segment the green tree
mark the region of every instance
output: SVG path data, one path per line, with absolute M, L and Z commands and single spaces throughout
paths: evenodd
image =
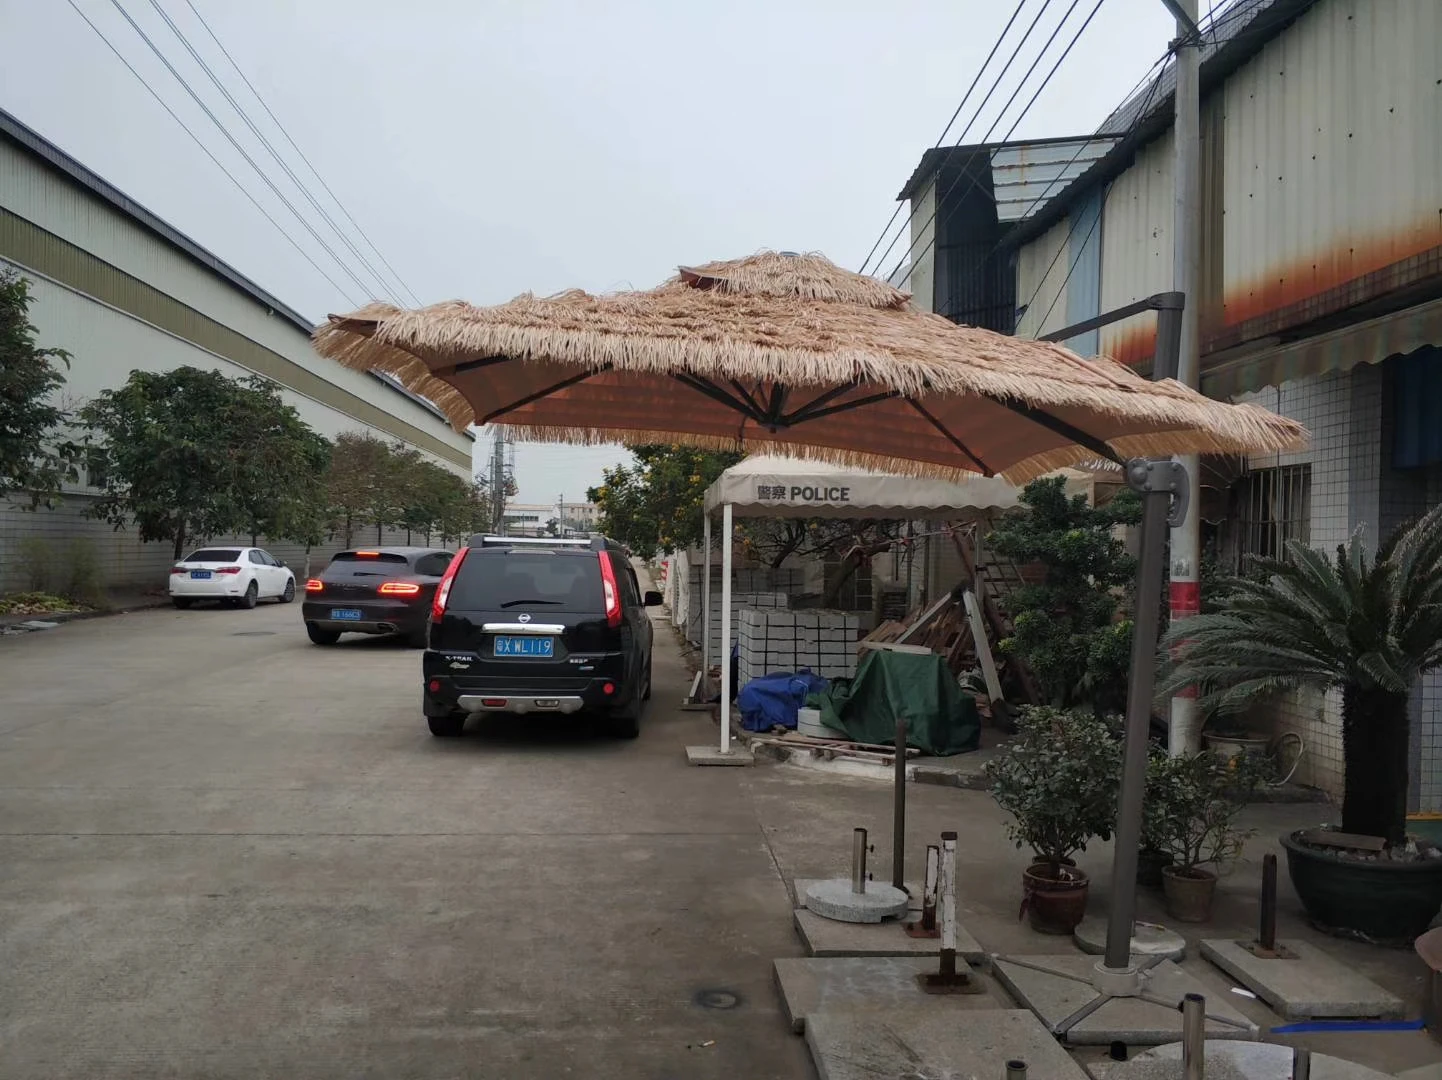
M 489 489 L 482 481 L 474 480 L 470 484 L 448 472 L 434 528 L 441 543 L 465 543 L 473 533 L 486 531 L 492 527 Z
M 1104 713 L 1124 710 L 1132 623 L 1129 618 L 1119 618 L 1134 578 L 1135 562 L 1115 534 L 1117 526 L 1140 521 L 1140 501 L 1131 492 L 1123 492 L 1103 507 L 1090 507 L 1083 496 L 1068 497 L 1062 477 L 1036 479 L 1021 492 L 1022 509 L 1005 517 L 986 540 L 991 550 L 1020 564 L 1039 563 L 1045 568 L 1045 580 L 1017 588 L 1008 601 L 1015 633 L 999 642 L 1000 649 L 1021 659 L 1030 669 L 1051 704 L 1065 709 L 1085 703 Z
M 1370 558 L 1359 532 L 1330 559 L 1296 540 L 1287 543 L 1285 560 L 1256 560 L 1254 575 L 1231 582 L 1215 613 L 1198 615 L 1173 627 L 1162 644 L 1178 658 L 1158 690 L 1162 695 L 1190 685 L 1199 688 L 1203 710 L 1223 713 L 1240 709 L 1254 700 L 1303 687 L 1341 690 L 1344 773 L 1342 831 L 1382 837 L 1394 845 L 1405 841 L 1409 745 L 1409 698 L 1420 676 L 1442 664 L 1442 509 L 1438 507 L 1406 528 L 1398 529 Z
M 586 497 L 599 508 L 601 530 L 643 557 L 653 557 L 658 551 L 692 547 L 703 539 L 703 493 L 720 473 L 743 458 L 740 453 L 707 451 L 685 447 L 656 444 L 631 447 L 634 463 L 604 470 L 602 486 L 590 489 Z
M 304 427 L 267 380 L 258 377 L 236 380 L 215 372 L 186 366 L 162 373 L 133 371 L 123 386 L 103 392 L 79 412 L 104 458 L 103 495 L 88 512 L 119 528 L 134 523 L 143 541 L 171 540 L 176 558 L 181 558 L 188 539 L 249 530 L 263 522 L 278 528 L 288 512 L 274 504 L 292 498 L 280 481 L 266 490 L 262 474 L 267 452 L 254 432 L 286 430 L 291 441 L 306 445 L 302 458 L 319 456 L 319 444 L 302 436 Z
M 306 425 L 294 408 L 284 403 L 275 385 L 252 379 L 237 401 L 235 421 L 239 440 L 231 455 L 233 484 L 254 546 L 262 536 L 314 546 L 324 537 L 327 517 L 325 478 L 331 455 L 331 443 Z
M 64 480 L 77 478 L 75 463 L 79 451 L 72 441 L 61 437 L 60 427 L 68 418 L 64 410 L 54 403 L 53 394 L 65 381 L 59 365 L 69 366 L 70 355 L 60 348 L 39 348 L 36 328 L 28 321 L 31 298 L 28 281 L 11 270 L 0 271 L 0 496 L 22 491 L 30 496 L 30 509 L 53 500 Z
M 376 507 L 385 505 L 385 478 L 391 467 L 389 460 L 391 451 L 388 444 L 366 432 L 347 432 L 338 436 L 335 441 L 325 482 L 334 528 L 341 536 L 344 547 L 353 546 L 356 533 L 362 525 L 374 523 Z

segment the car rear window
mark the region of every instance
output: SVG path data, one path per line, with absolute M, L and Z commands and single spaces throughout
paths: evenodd
M 387 552 L 374 552 L 352 551 L 339 553 L 333 557 L 332 564 L 341 563 L 354 563 L 358 562 L 371 563 L 379 562 L 406 565 L 409 561 L 405 555 Z
M 186 557 L 185 562 L 233 562 L 239 560 L 242 551 L 236 549 L 200 549 Z
M 453 584 L 449 602 L 452 607 L 472 610 L 495 611 L 535 609 L 574 612 L 600 611 L 605 608 L 599 561 L 594 553 L 581 554 L 538 552 L 473 552 L 461 565 Z

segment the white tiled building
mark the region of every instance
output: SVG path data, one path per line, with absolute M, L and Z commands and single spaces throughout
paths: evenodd
M 1202 390 L 1213 397 L 1255 401 L 1305 423 L 1313 437 L 1306 452 L 1250 459 L 1214 513 L 1214 547 L 1226 563 L 1297 537 L 1328 553 L 1361 527 L 1371 545 L 1442 496 L 1442 5 L 1429 0 L 1236 0 L 1207 32 L 1202 53 L 1202 230 L 1200 312 Z M 1030 336 L 1045 334 L 1172 287 L 1172 76 L 1123 104 L 1092 137 L 1012 146 L 965 147 L 929 152 L 901 194 L 911 202 L 913 229 L 938 239 L 911 279 L 919 303 L 956 319 Z M 1276 731 L 1296 731 L 1307 744 L 1297 778 L 1340 795 L 1343 769 L 1337 701 L 1302 695 L 1268 711 Z M 1410 801 L 1414 811 L 1442 812 L 1442 677 L 1433 675 L 1413 695 Z M 1071 347 L 1147 367 L 1154 347 L 1154 320 L 1143 315 L 1072 339 Z

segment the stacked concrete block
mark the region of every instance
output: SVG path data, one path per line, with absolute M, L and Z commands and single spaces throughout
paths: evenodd
M 742 611 L 738 621 L 739 678 L 741 685 L 764 674 L 807 669 L 825 678 L 851 677 L 855 672 L 855 650 L 860 631 L 859 620 L 854 614 L 829 611 L 787 611 L 750 609 Z

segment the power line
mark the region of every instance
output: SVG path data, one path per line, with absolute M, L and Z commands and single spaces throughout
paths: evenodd
M 932 148 L 934 150 L 940 148 L 995 55 L 1027 1 L 1019 0 L 1017 6 L 996 40 L 987 56 L 941 134 Z M 890 230 L 901 210 L 900 201 L 876 240 L 858 272 L 864 274 L 871 259 Z
M 1051 303 L 1037 326 L 1039 333 L 1071 279 L 1102 216 L 1100 211 L 1094 218 L 1082 243 Z M 1022 310 L 1029 310 L 1044 286 L 1062 253 L 1068 248 L 1081 219 L 1077 217 L 1073 219 L 1066 236 L 1062 241 L 1052 259 L 1038 281 L 1036 288 Z M 1132 123 L 1127 135 L 1137 128 L 1151 105 L 1151 101 L 1161 83 L 1165 67 L 1158 73 Z M 1157 63 L 1164 64 L 1166 57 Z
M 972 117 L 958 138 L 956 146 L 960 146 L 965 140 L 973 125 L 979 118 L 983 110 L 1001 84 L 1002 80 L 1010 69 L 1051 3 L 1051 0 L 1043 0 L 1042 4 L 1032 21 L 1013 50 L 1011 55 L 996 76 L 988 92 L 976 109 Z M 983 140 L 990 135 L 990 130 L 994 130 L 996 124 L 1000 122 L 1000 118 L 1005 112 L 1034 68 L 1036 63 L 1045 52 L 1050 43 L 1050 38 L 1033 62 L 1033 66 L 1024 76 L 1011 98 L 1002 108 L 987 135 Z M 892 240 L 878 260 L 876 269 L 881 269 L 898 241 L 906 230 L 905 225 Z M 915 239 L 903 254 L 897 268 L 905 261 L 915 244 Z M 1058 30 L 1075 7 L 1078 0 L 1072 0 L 1072 5 L 1058 25 Z M 935 221 L 935 211 L 931 220 Z M 906 225 L 910 226 L 910 216 Z M 1053 38 L 1057 31 L 1053 30 Z M 926 226 L 922 226 L 923 232 Z
M 248 128 L 340 240 L 361 263 L 379 285 L 381 294 L 392 293 L 391 297 L 399 304 L 399 298 L 394 295 L 388 284 L 346 234 L 339 228 L 334 220 L 279 154 L 199 53 L 157 0 L 148 0 L 151 6 Z
M 422 303 L 417 295 L 390 263 L 327 183 L 275 114 L 197 8 L 192 0 L 186 0 L 188 6 L 208 35 L 276 126 L 279 131 L 362 239 L 390 273 L 395 281 L 417 307 Z
M 1095 5 L 1028 101 L 1000 141 L 1005 142 L 1010 138 L 1037 100 L 1097 14 L 1105 0 L 1098 0 Z M 1080 0 L 1073 0 L 1072 4 L 1024 75 L 1020 83 L 983 139 L 988 140 L 1008 108 L 1018 95 Z M 936 238 L 957 208 L 957 200 L 933 232 L 932 236 L 923 250 L 914 257 L 919 261 L 935 244 Z M 941 195 L 930 219 L 921 229 L 924 233 L 927 226 L 936 221 L 937 213 L 965 174 L 961 172 L 952 182 L 945 193 Z M 900 271 L 916 244 L 914 239 L 911 245 L 886 280 L 890 280 Z M 971 179 L 971 187 L 963 194 L 963 198 L 980 183 L 974 174 Z M 911 277 L 909 272 L 904 280 Z
M 242 146 L 225 125 L 220 121 L 138 23 L 134 19 L 119 0 L 111 0 L 111 3 L 188 94 L 287 209 L 364 294 L 370 291 L 369 287 L 359 278 L 349 264 L 344 261 L 296 208 Z
M 357 301 L 320 266 L 315 260 L 241 183 L 170 106 L 78 5 L 76 0 L 68 0 L 69 5 L 120 61 L 130 73 L 151 95 L 180 127 L 262 215 L 331 286 L 353 306 L 359 306 Z

